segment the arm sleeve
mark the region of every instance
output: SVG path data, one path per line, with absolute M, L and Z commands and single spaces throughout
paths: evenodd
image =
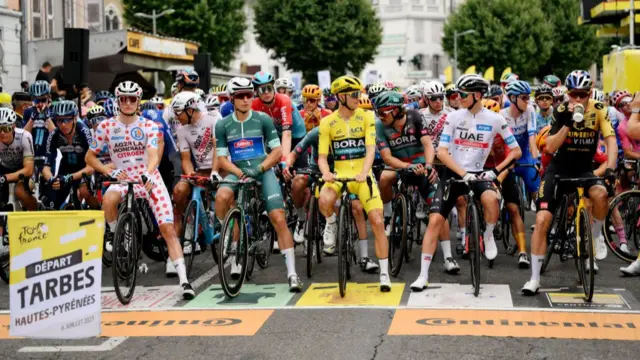
M 177 130 L 177 137 L 179 149 L 180 152 L 189 152 L 190 150 L 190 146 L 187 140 L 185 134 L 185 130 L 187 130 L 183 127 L 182 127 Z
M 317 141 L 318 137 L 318 130 L 319 129 L 315 128 L 308 132 L 302 140 L 296 145 L 294 150 L 297 155 L 301 155 L 302 154 Z
M 282 106 L 280 109 L 281 113 L 282 127 L 282 131 L 291 131 L 293 124 L 293 105 L 290 99 L 286 97 L 286 101 L 284 101 Z
M 281 146 L 280 139 L 278 135 L 277 131 L 273 122 L 267 115 L 260 117 L 263 129 L 263 134 L 267 142 L 268 147 L 272 150 L 280 146 Z
M 528 131 L 528 135 L 531 136 L 536 134 L 537 132 L 537 115 L 533 107 L 529 107 Z
M 365 112 L 365 146 L 375 146 L 377 141 L 376 136 L 376 132 L 375 119 L 372 112 Z
M 499 116 L 499 125 L 500 131 L 499 133 L 502 137 L 504 139 L 504 143 L 506 144 L 509 149 L 514 149 L 519 147 L 519 146 L 515 138 L 512 133 L 510 128 L 505 118 L 501 116 Z
M 417 134 L 417 139 L 421 139 L 426 136 L 430 136 L 428 129 L 425 128 L 423 120 L 422 115 L 419 111 L 416 110 L 414 114 L 414 122 Z
M 549 135 L 553 135 L 557 133 L 562 127 L 566 122 L 567 116 L 569 114 L 566 108 L 566 103 L 562 103 L 556 108 L 554 108 L 553 115 L 552 126 L 549 132 Z
M 600 103 L 599 103 L 602 107 L 602 108 L 598 110 L 600 122 L 600 131 L 603 137 L 604 138 L 612 136 L 615 136 L 615 132 L 611 124 L 611 122 L 607 109 Z
M 108 141 L 106 137 L 105 130 L 107 126 L 107 120 L 103 120 L 98 126 L 95 132 L 95 136 L 90 144 L 90 150 L 97 154 L 100 154 L 101 150 L 104 148 Z
M 83 141 L 85 141 L 87 145 L 91 144 L 93 136 L 92 135 L 90 130 L 88 126 L 87 127 L 86 125 L 81 127 L 81 134 Z
M 23 143 L 23 158 L 25 159 L 34 157 L 34 149 L 32 137 L 30 133 L 26 131 L 25 131 L 23 135 L 22 141 Z
M 626 127 L 624 123 L 621 123 L 618 127 L 618 135 L 621 145 L 622 149 L 632 149 L 632 146 L 627 134 Z
M 44 166 L 51 166 L 55 165 L 56 161 L 57 153 L 57 141 L 53 141 L 56 135 L 56 131 L 50 131 L 46 142 L 45 161 Z M 26 136 L 26 131 L 25 134 Z
M 384 126 L 380 121 L 376 120 L 375 122 L 377 141 L 377 145 L 379 150 L 383 150 L 384 149 L 389 148 L 388 140 L 387 139 L 383 127 Z
M 328 155 L 329 153 L 330 139 L 330 124 L 331 118 L 327 117 L 322 119 L 320 123 L 319 129 L 318 152 L 321 155 Z
M 216 123 L 215 133 L 216 135 L 216 150 L 217 156 L 228 156 L 229 154 L 227 145 L 226 130 L 224 124 L 224 119 Z

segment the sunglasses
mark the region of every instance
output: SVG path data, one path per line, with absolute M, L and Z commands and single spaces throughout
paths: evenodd
M 258 88 L 258 93 L 261 95 L 266 93 L 270 93 L 274 91 L 274 89 L 272 85 L 265 85 L 267 86 L 262 86 Z
M 39 98 L 35 98 L 33 101 L 34 104 L 47 103 L 49 102 L 50 98 L 48 97 L 43 97 Z
M 459 96 L 463 99 L 465 99 L 470 95 L 473 93 L 461 91 L 458 91 Z
M 530 100 L 530 96 L 528 95 L 521 95 L 519 96 L 518 97 L 518 98 L 526 102 Z
M 347 94 L 350 98 L 355 99 L 359 99 L 360 97 L 360 93 L 361 95 L 360 91 L 353 91 L 355 92 L 347 93 Z
M 535 98 L 537 99 L 535 100 L 540 101 L 551 101 L 554 99 L 550 96 L 539 96 Z
M 589 98 L 589 92 L 578 91 L 574 91 L 568 93 L 569 96 L 575 99 L 585 99 Z
M 138 99 L 138 97 L 134 96 L 119 96 L 118 99 L 119 103 L 124 103 L 133 104 L 137 103 Z
M 621 108 L 629 104 L 630 104 L 631 101 L 622 101 L 622 103 L 621 101 L 619 105 L 618 103 L 618 108 Z
M 74 117 L 70 116 L 66 117 L 57 117 L 56 119 L 56 123 L 61 124 L 59 123 L 66 124 L 70 123 L 74 121 Z
M 251 99 L 253 98 L 253 94 L 247 93 L 240 93 L 242 94 L 237 94 L 232 97 L 237 100 L 242 100 Z
M 318 99 L 311 98 L 307 98 L 304 100 L 308 103 L 317 103 L 318 101 Z
M 556 97 L 554 98 L 554 102 L 562 102 L 564 101 L 564 97 L 563 96 L 561 97 Z
M 386 109 L 380 109 L 376 110 L 376 112 L 378 115 L 378 117 L 382 118 L 386 117 L 386 116 L 395 110 L 395 108 L 388 108 Z
M 4 125 L 0 126 L 0 133 L 9 133 L 13 131 L 13 125 Z
M 430 101 L 442 101 L 444 100 L 444 96 L 442 95 L 438 95 L 434 96 L 429 96 L 428 99 Z

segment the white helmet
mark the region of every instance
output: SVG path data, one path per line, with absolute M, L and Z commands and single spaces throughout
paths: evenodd
M 171 87 L 171 94 L 174 95 L 178 93 L 178 83 L 176 82 L 174 82 Z
M 274 86 L 277 91 L 280 88 L 286 88 L 286 89 L 291 91 L 295 91 L 295 86 L 292 80 L 291 80 L 287 78 L 280 78 L 276 80 Z
M 183 91 L 178 94 L 172 99 L 171 103 L 171 107 L 174 112 L 180 112 L 186 109 L 190 109 L 199 110 L 198 103 L 200 101 L 200 97 L 197 93 L 189 91 Z
M 423 90 L 423 94 L 426 96 L 431 96 L 444 95 L 445 91 L 443 84 L 438 81 L 431 81 L 427 83 L 426 83 Z
M 117 86 L 115 90 L 116 99 L 121 96 L 136 96 L 139 100 L 142 96 L 143 90 L 138 84 L 132 81 L 124 81 Z
M 17 119 L 17 117 L 15 113 L 12 109 L 8 108 L 1 107 L 0 110 L 0 126 L 14 125 Z
M 220 104 L 218 97 L 215 95 L 209 95 L 205 100 L 205 104 L 208 111 L 219 108 Z
M 154 96 L 148 101 L 151 103 L 155 105 L 164 104 L 164 99 L 162 97 L 158 96 Z
M 252 83 L 250 79 L 241 77 L 233 77 L 227 84 L 227 92 L 231 98 L 236 94 L 241 93 L 254 93 L 254 88 Z
M 194 92 L 200 96 L 203 101 L 206 95 L 204 91 L 205 90 L 199 89 L 201 88 L 196 88 Z
M 593 87 L 591 97 L 592 99 L 600 102 L 604 102 L 604 92 L 601 90 Z
M 422 96 L 422 94 L 420 90 L 418 85 L 412 85 L 405 90 L 405 93 L 409 101 L 414 102 L 419 100 Z

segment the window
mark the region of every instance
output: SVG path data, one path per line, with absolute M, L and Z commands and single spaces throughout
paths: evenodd
M 120 15 L 117 9 L 111 4 L 105 8 L 105 17 L 104 15 L 105 23 L 105 30 L 108 31 L 119 30 L 121 26 L 121 22 Z
M 54 36 L 54 15 L 53 0 L 47 0 L 46 7 L 46 14 L 47 12 L 46 18 L 47 34 L 47 38 L 53 38 Z
M 91 1 L 87 0 L 86 10 L 87 26 L 90 31 L 101 31 L 101 18 L 102 20 L 101 11 L 101 5 L 100 1 L 91 0 Z
M 434 43 L 440 43 L 443 36 L 443 21 L 437 21 L 433 20 L 431 24 L 432 28 L 431 29 L 431 33 L 432 37 L 431 42 Z
M 73 0 L 64 0 L 64 26 L 65 28 L 69 28 L 74 27 L 75 21 L 74 17 L 75 13 L 74 9 L 75 5 L 75 1 Z
M 32 14 L 31 22 L 32 26 L 32 39 L 40 39 L 43 37 L 42 30 L 42 13 L 41 0 L 32 0 L 31 4 Z
M 425 42 L 424 33 L 424 21 L 422 20 L 415 20 L 414 22 L 415 36 L 415 42 L 418 43 L 423 43 Z

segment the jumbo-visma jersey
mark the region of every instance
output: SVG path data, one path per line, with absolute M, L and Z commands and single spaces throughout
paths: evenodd
M 376 139 L 375 120 L 373 112 L 357 108 L 351 118 L 346 120 L 339 116 L 337 111 L 327 116 L 322 119 L 319 128 L 319 147 L 318 151 L 320 155 L 328 155 L 330 150 L 333 155 L 335 171 L 339 177 L 352 177 L 362 172 L 367 146 L 376 146 Z

